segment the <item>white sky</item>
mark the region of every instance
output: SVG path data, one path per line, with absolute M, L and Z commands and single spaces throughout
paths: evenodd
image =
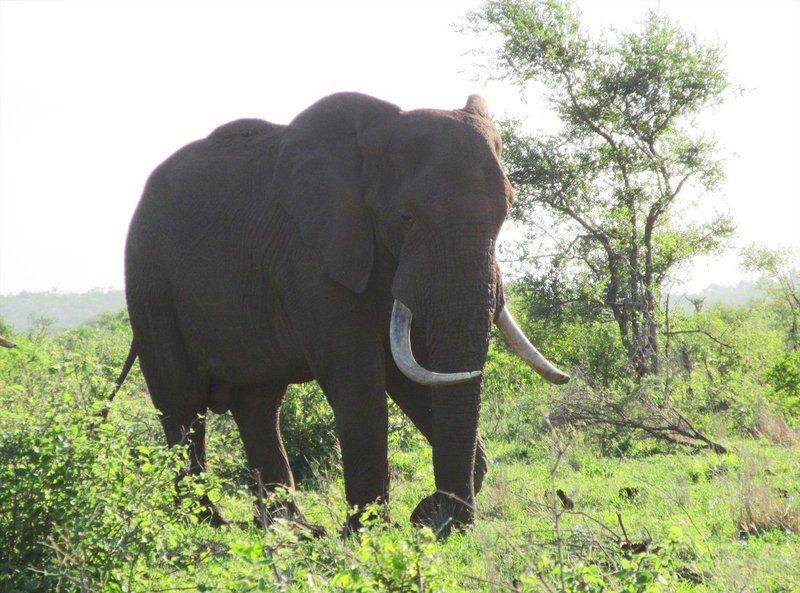
M 357 90 L 389 100 L 406 109 L 421 107 L 453 108 L 462 106 L 470 93 L 479 92 L 487 99 L 494 114 L 524 116 L 532 127 L 547 127 L 552 120 L 535 92 L 523 104 L 512 87 L 477 83 L 473 57 L 463 55 L 477 44 L 451 27 L 477 2 L 357 2 L 227 3 L 4 2 L 0 3 L 0 293 L 52 289 L 82 291 L 97 287 L 123 287 L 123 246 L 129 220 L 149 172 L 177 148 L 208 133 L 219 124 L 240 117 L 259 117 L 283 123 L 323 95 L 342 90 Z M 732 212 L 738 224 L 737 246 L 754 241 L 800 247 L 800 2 L 670 1 L 605 1 L 579 2 L 586 26 L 595 32 L 610 24 L 625 29 L 641 19 L 648 7 L 658 8 L 704 39 L 725 42 L 732 80 L 751 91 L 702 119 L 703 126 L 715 131 L 727 156 L 727 178 L 720 203 Z M 695 265 L 682 288 L 694 291 L 711 283 L 732 284 L 741 279 L 734 253 Z

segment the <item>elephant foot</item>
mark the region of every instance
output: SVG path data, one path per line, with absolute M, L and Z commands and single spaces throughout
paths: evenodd
M 346 538 L 355 533 L 362 531 L 366 527 L 365 523 L 369 525 L 373 525 L 377 522 L 382 527 L 397 527 L 397 524 L 390 519 L 387 506 L 384 503 L 376 512 L 374 507 L 368 510 L 357 510 L 349 515 L 345 521 L 340 534 L 342 538 Z M 370 520 L 361 520 L 366 519 L 365 515 L 369 516 Z
M 197 514 L 198 519 L 200 523 L 208 523 L 211 527 L 218 528 L 226 525 L 229 523 L 227 522 L 213 503 L 204 496 L 200 501 L 201 508 Z
M 266 506 L 262 504 L 256 504 L 254 522 L 256 527 L 267 529 L 273 524 L 278 521 L 284 521 L 293 527 L 297 529 L 297 535 L 302 540 L 311 540 L 326 536 L 328 531 L 322 526 L 313 524 L 308 522 L 303 514 L 296 506 L 293 502 L 285 502 Z
M 361 513 L 356 513 L 348 516 L 344 523 L 340 534 L 343 539 L 349 538 L 352 535 L 361 531 L 364 527 L 361 521 Z
M 327 531 L 324 526 L 308 523 L 304 518 L 301 520 L 297 518 L 292 520 L 293 525 L 298 528 L 298 538 L 305 541 L 310 541 L 324 537 L 328 535 Z
M 431 529 L 438 539 L 449 537 L 453 530 L 461 530 L 474 522 L 474 507 L 467 503 L 453 496 L 441 492 L 437 492 L 421 500 L 411 515 L 410 520 L 412 524 L 418 527 L 427 527 Z

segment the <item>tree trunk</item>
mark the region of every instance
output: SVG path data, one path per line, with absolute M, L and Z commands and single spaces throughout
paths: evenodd
M 656 303 L 655 292 L 651 286 L 644 289 L 644 298 L 635 298 L 639 296 L 628 293 L 622 303 L 616 302 L 611 308 L 614 318 L 618 325 L 622 344 L 626 351 L 628 360 L 638 378 L 659 374 L 661 369 L 659 350 L 659 333 L 658 320 L 656 314 Z M 609 285 L 618 287 L 619 281 L 612 277 Z M 629 286 L 633 292 L 639 293 L 630 282 Z M 607 294 L 607 302 L 612 303 L 610 294 Z

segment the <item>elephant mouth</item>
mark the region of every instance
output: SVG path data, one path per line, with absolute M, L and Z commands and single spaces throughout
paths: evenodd
M 417 383 L 428 386 L 440 386 L 457 384 L 482 376 L 482 370 L 448 373 L 440 373 L 427 370 L 416 361 L 411 348 L 411 324 L 413 316 L 410 310 L 400 301 L 395 299 L 392 311 L 390 326 L 390 345 L 393 358 L 399 369 L 406 377 Z M 507 308 L 503 307 L 495 322 L 505 341 L 513 351 L 537 373 L 549 382 L 556 384 L 565 384 L 570 380 L 570 376 L 553 365 L 534 347 L 519 327 Z

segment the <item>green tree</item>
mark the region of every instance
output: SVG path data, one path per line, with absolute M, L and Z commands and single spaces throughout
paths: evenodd
M 720 46 L 705 44 L 664 17 L 650 12 L 638 32 L 616 32 L 593 39 L 582 32 L 578 13 L 569 3 L 552 0 L 491 0 L 467 16 L 468 30 L 488 41 L 499 41 L 484 52 L 491 78 L 514 82 L 523 90 L 532 82 L 545 85 L 548 103 L 562 121 L 561 131 L 543 137 L 524 134 L 519 121 L 507 120 L 501 123 L 504 136 L 504 164 L 518 197 L 511 215 L 534 234 L 542 234 L 533 227 L 545 212 L 562 232 L 551 264 L 558 277 L 555 303 L 587 302 L 587 287 L 591 288 L 589 303 L 615 321 L 628 359 L 639 376 L 660 372 L 658 294 L 669 274 L 696 255 L 718 251 L 735 229 L 729 216 L 721 213 L 702 221 L 688 221 L 678 196 L 687 187 L 711 194 L 719 185 L 723 176 L 714 139 L 697 131 L 694 117 L 704 109 L 721 103 L 729 84 Z
M 792 350 L 797 350 L 800 338 L 800 291 L 797 286 L 796 281 L 800 267 L 800 263 L 796 250 L 789 248 L 770 249 L 762 245 L 752 244 L 742 249 L 742 268 L 747 271 L 761 273 L 760 288 L 768 293 L 778 306 L 779 315 L 787 325 L 787 337 L 788 347 Z

